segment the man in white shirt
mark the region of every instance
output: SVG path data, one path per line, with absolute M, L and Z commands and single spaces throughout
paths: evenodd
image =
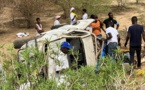
M 82 15 L 83 13 L 82 17 L 82 21 L 83 20 L 89 19 L 88 18 L 87 10 L 86 9 L 82 9 Z
M 77 16 L 75 12 L 75 8 L 73 6 L 70 10 L 70 21 L 71 19 L 70 25 L 75 25 L 77 22 Z
M 59 71 L 63 69 L 69 68 L 69 63 L 68 62 L 67 55 L 69 52 L 69 50 L 73 47 L 67 42 L 63 42 L 61 45 L 61 50 L 60 48 L 61 51 L 60 56 L 58 58 L 60 64 L 58 66 L 57 64 L 56 71 Z
M 57 16 L 55 17 L 54 26 L 56 25 L 60 25 L 60 21 L 59 21 L 61 17 L 62 16 Z
M 69 62 L 67 57 L 67 53 L 68 54 L 70 49 L 72 49 L 72 46 L 67 42 L 63 42 L 61 45 L 61 46 L 60 50 L 53 51 L 52 49 L 52 53 L 50 50 L 49 53 L 50 53 L 49 57 L 48 61 L 49 59 L 49 66 L 48 64 L 49 70 L 48 69 L 49 74 L 50 79 L 51 78 L 55 77 L 55 73 L 57 72 L 57 73 L 65 69 L 69 68 Z
M 113 50 L 117 49 L 117 46 L 120 45 L 120 37 L 117 30 L 114 28 L 112 26 L 113 23 L 112 22 L 108 22 L 109 26 L 106 30 L 106 36 L 108 48 L 108 54 L 113 58 L 112 62 L 115 62 L 115 51 Z

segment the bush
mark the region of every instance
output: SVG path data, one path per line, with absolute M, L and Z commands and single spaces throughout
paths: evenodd
M 108 7 L 106 7 L 108 3 L 110 3 L 111 0 L 106 0 L 108 1 L 104 0 L 92 0 L 94 1 L 90 0 L 56 0 L 55 3 L 56 4 L 58 5 L 63 9 L 64 13 L 64 17 L 67 18 L 68 18 L 70 13 L 70 9 L 71 7 L 75 7 L 77 13 L 80 15 L 82 14 L 82 10 L 83 8 L 87 9 L 87 10 L 90 16 L 90 14 L 95 14 L 107 12 L 110 10 Z
M 34 17 L 34 14 L 40 12 L 42 10 L 43 10 L 44 7 L 43 7 L 45 4 L 46 3 L 45 0 L 21 0 L 18 2 L 17 3 L 18 10 L 22 13 L 23 17 L 24 16 L 27 23 L 27 28 L 30 28 L 32 25 L 32 21 Z
M 133 74 L 128 75 L 127 72 L 122 63 L 123 59 L 123 56 L 120 51 L 115 51 L 119 54 L 117 61 L 119 62 L 115 63 L 111 63 L 112 58 L 110 57 L 101 58 L 100 72 L 101 73 L 97 74 L 94 73 L 95 67 L 91 67 L 87 66 L 76 70 L 67 69 L 61 73 L 59 74 L 58 79 L 59 83 L 54 80 L 49 80 L 37 75 L 37 73 L 41 66 L 47 65 L 46 64 L 44 54 L 45 53 L 40 52 L 39 53 L 37 48 L 29 48 L 25 49 L 22 53 L 25 59 L 25 63 L 21 63 L 16 60 L 17 58 L 16 54 L 13 54 L 13 47 L 9 45 L 8 49 L 9 55 L 6 54 L 2 52 L 4 47 L 2 44 L 1 47 L 0 56 L 5 58 L 3 67 L 4 71 L 4 73 L 0 72 L 0 89 L 5 90 L 29 90 L 27 89 L 34 90 L 41 90 L 39 89 L 46 90 L 82 90 L 130 90 L 134 90 L 143 86 L 144 80 L 138 80 L 138 79 L 135 73 L 134 74 L 134 78 L 131 78 Z M 32 50 L 34 54 L 34 57 L 32 58 L 29 57 Z M 17 73 L 21 73 L 21 77 L 19 78 Z M 62 74 L 65 77 L 61 78 Z M 62 79 L 64 79 L 63 82 L 62 81 L 61 83 Z

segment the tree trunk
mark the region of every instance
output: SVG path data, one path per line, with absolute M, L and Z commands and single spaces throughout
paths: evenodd
M 139 2 L 139 0 L 136 0 L 137 5 Z

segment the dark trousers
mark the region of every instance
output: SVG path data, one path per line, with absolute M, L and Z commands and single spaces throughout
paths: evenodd
M 133 64 L 134 66 L 134 55 L 136 51 L 137 56 L 137 60 L 138 64 L 137 62 L 137 67 L 141 67 L 141 46 L 130 46 L 130 64 Z

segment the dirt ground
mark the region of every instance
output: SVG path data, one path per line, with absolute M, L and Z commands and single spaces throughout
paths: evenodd
M 19 28 L 14 25 L 10 24 L 10 27 L 9 24 L 4 24 L 7 23 L 12 22 L 12 17 L 14 13 L 12 13 L 12 9 L 9 7 L 4 7 L 0 14 L 0 22 L 1 20 L 0 27 L 0 45 L 1 45 L 5 44 L 3 52 L 7 52 L 7 48 L 10 44 L 11 46 L 13 45 L 13 41 L 20 39 L 23 39 L 33 37 L 35 36 L 35 30 L 34 28 L 28 29 L 24 27 L 20 28 L 19 26 Z M 141 15 L 145 15 L 145 11 L 144 13 L 145 7 L 143 3 L 137 5 L 136 3 L 135 5 L 135 0 L 126 0 L 127 2 L 127 7 L 117 8 L 118 7 L 113 5 L 117 5 L 115 1 L 112 2 L 112 4 L 114 7 L 114 11 L 112 11 L 114 15 L 114 18 L 119 22 L 120 26 L 118 31 L 126 31 L 127 27 L 131 25 L 131 21 L 130 20 L 132 16 L 138 16 L 140 18 L 139 21 L 142 25 L 142 21 L 144 20 L 144 16 Z M 62 14 L 63 12 L 58 10 L 57 8 L 53 7 L 54 8 L 50 8 L 51 12 L 48 13 L 49 9 L 45 14 L 44 12 L 43 15 L 40 15 L 42 24 L 45 31 L 49 31 L 51 26 L 52 26 L 54 21 L 54 17 L 53 16 Z M 30 36 L 26 37 L 19 38 L 15 35 L 20 32 L 28 32 Z M 122 39 L 121 40 L 122 47 L 123 47 L 125 38 L 125 36 L 123 33 L 121 36 Z M 105 13 L 104 15 L 100 16 L 99 17 L 104 19 L 108 17 Z M 102 31 L 102 33 L 105 38 L 105 35 Z M 50 14 L 51 13 L 50 17 L 48 14 Z M 0 64 L 2 61 L 1 59 Z M 35 25 L 35 20 L 34 23 Z M 67 22 L 62 22 L 65 23 Z M 22 22 L 21 24 L 23 24 Z

